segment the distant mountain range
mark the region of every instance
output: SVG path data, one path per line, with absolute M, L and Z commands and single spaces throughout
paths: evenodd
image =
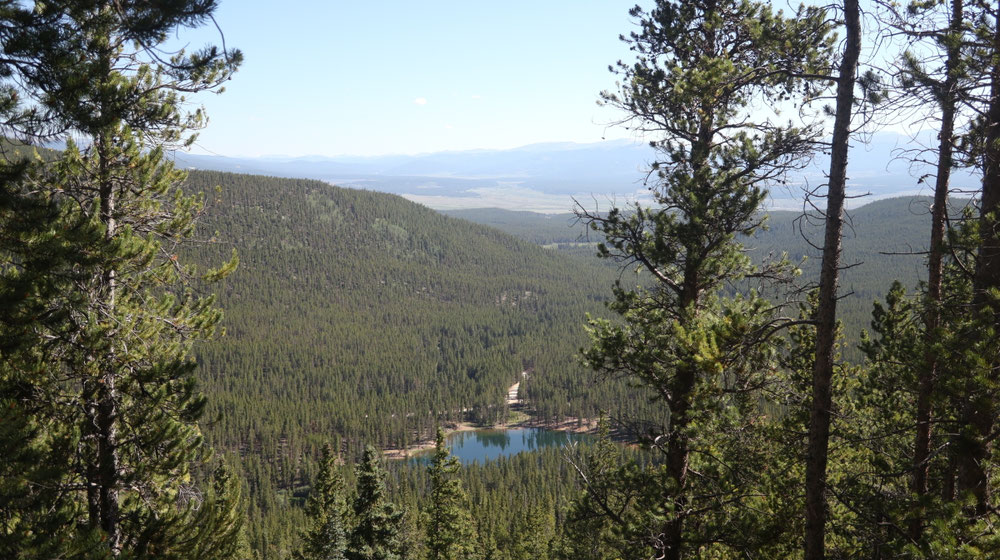
M 649 191 L 643 181 L 646 171 L 657 154 L 648 145 L 622 140 L 587 144 L 561 143 L 535 144 L 508 150 L 479 150 L 365 157 L 351 156 L 326 157 L 322 156 L 237 158 L 176 153 L 176 161 L 181 167 L 322 180 L 333 184 L 397 194 L 439 210 L 490 207 L 551 213 L 566 212 L 572 208 L 574 198 L 589 207 L 606 207 L 613 201 L 649 198 Z M 919 182 L 920 175 L 930 170 L 911 166 L 898 157 L 904 150 L 932 144 L 929 134 L 914 140 L 899 134 L 886 132 L 875 135 L 864 144 L 856 142 L 850 154 L 849 169 L 849 196 L 871 195 L 869 199 L 930 193 L 929 182 Z M 807 169 L 788 177 L 788 185 L 772 189 L 772 207 L 780 209 L 801 208 L 804 188 L 822 185 L 828 158 L 821 153 Z M 967 173 L 958 173 L 955 186 L 972 189 L 978 181 Z

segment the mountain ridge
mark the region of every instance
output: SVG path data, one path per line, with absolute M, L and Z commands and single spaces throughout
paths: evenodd
M 644 182 L 647 170 L 657 154 L 647 144 L 625 140 L 612 140 L 593 143 L 545 142 L 509 149 L 451 151 L 409 155 L 363 156 L 327 156 L 240 158 L 174 153 L 178 166 L 200 169 L 259 174 L 291 178 L 306 177 L 344 186 L 359 187 L 398 194 L 436 209 L 455 209 L 497 207 L 559 213 L 572 210 L 573 200 L 586 198 L 650 201 L 650 193 Z M 923 176 L 932 170 L 911 166 L 900 157 L 908 150 L 919 150 L 930 143 L 926 133 L 913 137 L 891 132 L 874 133 L 867 143 L 853 146 L 850 155 L 848 194 L 853 197 L 869 193 L 876 198 L 930 193 Z M 828 160 L 821 152 L 803 169 L 789 174 L 786 185 L 773 185 L 769 206 L 779 209 L 800 208 L 806 188 L 815 188 L 823 183 Z M 952 179 L 957 188 L 972 189 L 978 185 L 978 177 L 958 169 Z

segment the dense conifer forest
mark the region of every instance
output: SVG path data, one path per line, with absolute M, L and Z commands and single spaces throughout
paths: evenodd
M 922 254 L 927 250 L 928 240 L 927 230 L 933 199 L 924 196 L 883 199 L 867 202 L 862 198 L 855 209 L 848 211 L 850 227 L 845 240 L 844 261 L 851 265 L 844 273 L 845 293 L 841 313 L 847 339 L 856 342 L 862 331 L 870 326 L 872 302 L 882 299 L 895 280 L 913 289 L 926 273 Z M 587 232 L 572 213 L 547 215 L 529 212 L 517 212 L 495 209 L 473 209 L 443 212 L 448 215 L 496 228 L 520 238 L 566 254 L 611 265 L 615 263 L 597 259 L 596 246 L 601 237 L 596 232 Z M 800 266 L 803 275 L 796 283 L 807 286 L 817 281 L 819 263 L 816 245 L 821 234 L 819 216 L 793 211 L 768 211 L 766 228 L 745 241 L 748 256 L 759 261 L 771 253 L 787 253 L 789 259 Z M 950 217 L 957 221 L 970 200 L 960 198 L 950 201 Z M 855 349 L 847 349 L 854 361 L 861 358 Z
M 366 444 L 396 449 L 433 436 L 435 426 L 467 421 L 486 426 L 507 421 L 506 389 L 529 372 L 521 391 L 539 421 L 558 422 L 568 417 L 596 418 L 602 410 L 617 417 L 638 416 L 645 403 L 631 398 L 624 383 L 600 383 L 576 357 L 587 338 L 580 323 L 587 313 L 606 314 L 603 295 L 618 273 L 601 263 L 563 256 L 493 229 L 450 218 L 394 195 L 340 188 L 316 181 L 191 171 L 186 188 L 215 193 L 199 228 L 206 243 L 193 246 L 193 259 L 214 262 L 236 248 L 242 265 L 217 291 L 226 313 L 226 336 L 195 348 L 202 385 L 210 402 L 207 433 L 215 448 L 232 454 L 248 478 L 254 518 L 271 515 L 262 525 L 281 524 L 287 533 L 288 509 L 296 493 L 307 485 L 321 446 L 332 442 L 342 458 L 358 458 Z M 274 542 L 270 534 L 254 542 Z
M 227 337 L 196 349 L 205 380 L 223 417 L 216 433 L 225 435 L 226 446 L 258 452 L 261 442 L 285 441 L 297 456 L 308 442 L 303 437 L 336 435 L 342 452 L 356 454 L 367 441 L 382 447 L 400 447 L 431 436 L 437 423 L 467 420 L 488 424 L 504 419 L 507 388 L 529 372 L 524 388 L 543 418 L 558 420 L 568 415 L 592 417 L 612 400 L 593 398 L 577 380 L 587 377 L 586 370 L 572 356 L 586 340 L 578 321 L 588 313 L 602 313 L 605 289 L 617 275 L 608 268 L 558 255 L 498 231 L 443 216 L 393 195 L 344 189 L 317 182 L 192 171 L 187 185 L 197 191 L 222 186 L 218 201 L 212 204 L 202 225 L 215 240 L 197 249 L 209 263 L 236 247 L 242 263 L 240 274 L 230 277 L 218 293 L 227 313 Z
M 185 96 L 220 92 L 244 61 L 241 51 L 225 47 L 213 0 L 0 2 L 0 528 L 0 557 L 30 560 L 378 560 L 977 558 L 1000 557 L 997 425 L 1000 398 L 1000 6 L 984 2 L 878 3 L 863 11 L 857 0 L 785 11 L 754 0 L 660 1 L 628 11 L 636 26 L 621 37 L 633 58 L 610 65 L 615 87 L 597 94 L 658 154 L 647 175 L 650 200 L 553 216 L 485 210 L 439 213 L 399 197 L 312 181 L 178 169 L 168 154 L 191 147 L 206 119 Z M 866 142 L 865 131 L 908 113 L 936 130 L 937 145 L 902 154 L 934 180 L 933 196 L 884 200 L 846 211 L 850 145 Z M 447 430 L 516 424 L 594 431 L 594 441 L 461 466 L 448 450 Z M 796 179 L 820 149 L 830 155 L 822 183 L 803 193 L 805 213 L 766 212 L 767 190 Z M 220 45 L 177 51 L 170 38 L 200 25 L 220 31 Z M 982 178 L 981 190 L 956 199 L 948 179 L 956 168 Z M 405 457 L 416 443 L 426 448 L 421 462 Z M 787 103 L 796 119 L 776 118 Z
M 580 236 L 583 228 L 569 215 L 518 214 L 501 232 L 437 213 L 393 195 L 340 188 L 319 182 L 192 170 L 187 185 L 189 189 L 216 193 L 199 228 L 210 243 L 194 247 L 198 259 L 218 260 L 236 246 L 242 265 L 218 291 L 226 314 L 226 337 L 196 348 L 202 385 L 210 401 L 209 439 L 217 449 L 229 454 L 248 479 L 255 549 L 290 549 L 302 502 L 322 446 L 332 441 L 341 457 L 358 459 L 365 444 L 394 449 L 429 437 L 436 426 L 468 421 L 488 426 L 506 419 L 505 390 L 525 369 L 531 372 L 523 391 L 538 419 L 556 421 L 567 417 L 596 418 L 602 411 L 629 428 L 628 421 L 656 414 L 642 399 L 633 398 L 638 389 L 598 378 L 580 364 L 579 352 L 586 341 L 581 322 L 587 313 L 608 316 L 602 293 L 622 275 L 587 247 L 588 253 L 565 255 L 551 244 Z M 916 197 L 875 201 L 851 212 L 854 233 L 844 257 L 861 263 L 847 272 L 846 284 L 854 292 L 843 300 L 845 330 L 855 342 L 871 320 L 871 304 L 884 296 L 896 278 L 913 287 L 919 279 L 923 251 L 929 199 Z M 773 212 L 767 230 L 753 235 L 751 256 L 786 251 L 795 262 L 804 260 L 802 286 L 816 280 L 815 250 L 804 240 L 816 233 L 794 212 Z M 554 469 L 567 479 L 543 487 L 559 488 L 546 507 L 560 520 L 575 483 L 557 453 L 550 451 L 537 458 L 544 471 Z M 476 503 L 489 503 L 486 488 L 502 489 L 525 484 L 524 499 L 537 506 L 528 483 L 483 484 L 467 468 L 462 475 Z M 516 523 L 514 502 L 496 511 L 489 525 Z M 395 467 L 398 477 L 421 471 Z M 493 221 L 507 212 L 491 211 Z M 519 480 L 535 476 L 518 472 Z

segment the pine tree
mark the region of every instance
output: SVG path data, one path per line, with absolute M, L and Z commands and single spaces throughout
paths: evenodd
M 936 404 L 940 423 L 950 429 L 944 435 L 948 452 L 934 458 L 931 466 L 940 482 L 940 497 L 936 500 L 925 499 L 923 505 L 928 505 L 928 525 L 918 551 L 930 557 L 976 558 L 1000 555 L 1000 535 L 995 531 L 996 511 L 993 505 L 982 511 L 979 496 L 962 487 L 962 462 L 969 460 L 968 436 L 977 428 L 968 425 L 971 403 L 997 402 L 996 363 L 1000 363 L 1000 350 L 996 343 L 995 319 L 989 313 L 983 314 L 976 308 L 977 292 L 976 271 L 981 255 L 983 239 L 981 229 L 988 220 L 976 216 L 971 208 L 966 208 L 956 227 L 949 229 L 947 251 L 948 255 L 942 276 L 942 301 L 940 325 L 935 333 L 934 348 L 941 357 L 941 370 L 936 387 Z M 997 462 L 997 452 L 985 437 L 986 455 L 982 465 L 990 472 L 985 473 L 986 493 L 997 484 L 996 476 L 989 467 Z
M 611 308 L 622 316 L 623 323 L 591 320 L 593 344 L 584 357 L 596 369 L 610 376 L 634 378 L 663 404 L 670 424 L 649 435 L 649 444 L 662 455 L 663 466 L 644 489 L 637 510 L 645 512 L 645 522 L 629 530 L 667 559 L 679 559 L 692 549 L 746 546 L 729 526 L 753 495 L 751 479 L 758 473 L 750 437 L 736 435 L 757 412 L 758 397 L 775 350 L 768 340 L 781 321 L 771 304 L 754 291 L 743 297 L 726 297 L 724 287 L 751 279 L 789 278 L 791 268 L 781 260 L 754 267 L 738 240 L 762 227 L 761 208 L 768 187 L 797 166 L 810 151 L 811 130 L 751 118 L 749 105 L 813 95 L 812 86 L 796 76 L 823 70 L 831 46 L 822 10 L 804 8 L 793 19 L 753 1 L 658 2 L 650 13 L 634 7 L 632 15 L 640 19 L 640 29 L 627 39 L 638 60 L 630 66 L 619 62 L 620 92 L 603 94 L 605 102 L 623 109 L 635 128 L 661 137 L 651 143 L 661 156 L 652 171 L 655 206 L 611 210 L 607 215 L 582 212 L 580 217 L 607 239 L 598 250 L 651 276 L 634 287 L 617 284 Z
M 988 68 L 990 88 L 983 126 L 983 147 L 981 164 L 983 173 L 978 232 L 978 250 L 973 277 L 972 313 L 978 324 L 978 336 L 970 342 L 986 339 L 995 342 L 1000 334 L 1000 16 L 996 10 L 998 6 L 994 4 L 987 10 L 992 16 L 992 29 L 980 30 L 989 40 Z M 1000 385 L 997 374 L 1000 369 L 1000 352 L 995 351 L 982 354 L 983 363 L 978 367 L 966 372 L 966 390 L 955 441 L 957 453 L 957 491 L 970 493 L 975 497 L 974 519 L 995 515 L 994 483 L 991 479 L 989 466 L 994 453 L 995 426 L 1000 400 Z
M 964 495 L 957 490 L 957 464 L 962 458 L 963 421 L 972 397 L 990 393 L 990 383 L 979 385 L 970 393 L 970 381 L 982 376 L 997 353 L 995 339 L 981 317 L 973 312 L 975 263 L 981 223 L 975 219 L 970 207 L 949 231 L 942 272 L 941 303 L 933 338 L 926 336 L 923 318 L 932 304 L 926 297 L 908 297 L 899 282 L 893 285 L 883 303 L 876 302 L 872 316 L 872 335 L 865 334 L 861 346 L 869 363 L 856 376 L 859 382 L 842 400 L 856 402 L 857 418 L 844 435 L 840 453 L 855 451 L 856 470 L 839 469 L 838 478 L 852 480 L 859 489 L 849 493 L 838 487 L 836 494 L 860 522 L 853 538 L 869 547 L 871 556 L 920 558 L 972 558 L 993 557 L 1000 553 L 1000 540 L 992 528 L 993 514 L 976 514 L 974 493 Z M 926 464 L 932 491 L 920 496 L 905 480 L 911 471 L 913 456 L 912 437 L 915 431 L 912 413 L 916 406 L 925 357 L 931 351 L 938 357 L 937 376 L 932 395 L 935 423 L 945 429 L 933 437 L 940 452 L 930 455 Z M 921 529 L 919 538 L 912 538 L 912 523 L 915 513 L 920 515 Z
M 306 512 L 309 517 L 309 526 L 302 533 L 302 545 L 295 555 L 297 560 L 344 560 L 347 547 L 347 533 L 345 517 L 347 513 L 347 505 L 343 480 L 335 464 L 335 455 L 331 446 L 327 444 L 323 449 L 319 472 L 316 477 L 306 505 Z
M 191 552 L 184 552 L 179 555 L 186 559 L 203 559 L 230 558 L 238 560 L 248 560 L 252 557 L 246 532 L 246 503 L 243 496 L 241 483 L 225 464 L 220 463 L 213 472 L 211 491 L 204 503 L 199 506 L 192 522 L 182 524 L 188 534 L 186 539 L 195 544 Z M 189 531 L 192 526 L 198 528 L 196 533 Z
M 402 554 L 400 536 L 403 513 L 399 508 L 388 500 L 385 484 L 385 472 L 381 466 L 378 451 L 370 445 L 365 450 L 362 464 L 357 476 L 357 495 L 353 507 L 355 524 L 350 536 L 347 556 L 348 560 L 398 560 Z
M 32 398 L 22 392 L 26 386 L 17 384 L 6 363 L 0 366 L 0 558 L 34 559 L 63 558 L 79 560 L 106 558 L 100 546 L 99 534 L 95 531 L 80 530 L 75 522 L 86 512 L 81 504 L 61 488 L 77 439 L 59 427 L 39 422 L 24 406 Z
M 85 266 L 94 260 L 80 252 L 78 247 L 98 241 L 101 233 L 37 186 L 44 176 L 43 161 L 31 146 L 10 139 L 36 140 L 44 133 L 35 117 L 36 109 L 22 103 L 23 96 L 16 85 L 8 81 L 0 83 L 0 124 L 6 137 L 0 143 L 0 557 L 37 558 L 102 558 L 98 532 L 79 528 L 76 522 L 85 509 L 62 485 L 69 476 L 79 437 L 73 426 L 38 413 L 61 393 L 58 380 L 47 372 L 54 346 L 37 324 L 61 324 L 66 318 L 63 297 L 80 277 L 73 274 L 74 265 Z M 0 19 L 6 24 L 0 34 L 1 61 L 0 76 L 11 76 L 17 68 L 12 30 L 33 20 L 31 12 L 14 2 L 0 2 Z
M 959 137 L 956 131 L 956 121 L 961 122 L 963 103 L 970 88 L 970 58 L 967 52 L 969 22 L 964 0 L 952 0 L 947 3 L 910 3 L 907 16 L 897 16 L 898 27 L 913 38 L 918 49 L 930 42 L 933 49 L 944 54 L 944 61 L 939 67 L 929 69 L 923 59 L 909 50 L 904 54 L 901 84 L 907 97 L 918 103 L 934 102 L 940 109 L 937 156 L 931 230 L 927 261 L 928 276 L 923 317 L 925 343 L 923 349 L 923 362 L 915 365 L 919 372 L 918 393 L 914 414 L 915 426 L 910 490 L 916 496 L 918 504 L 909 523 L 910 538 L 919 543 L 925 522 L 921 513 L 924 505 L 920 503 L 932 491 L 929 487 L 934 418 L 935 384 L 942 366 L 933 341 L 941 320 L 942 286 L 950 177 L 956 162 L 954 154 Z
M 428 469 L 431 487 L 430 492 L 430 502 L 427 513 L 426 542 L 428 560 L 456 560 L 477 558 L 475 532 L 461 480 L 455 477 L 460 466 L 457 458 L 450 456 L 449 450 L 445 445 L 444 433 L 439 426 L 437 430 L 435 451 Z
M 854 113 L 854 91 L 861 45 L 860 9 L 857 0 L 844 0 L 843 7 L 846 40 L 837 75 L 836 102 L 829 175 L 826 198 L 825 226 L 816 315 L 816 349 L 812 379 L 811 411 L 808 426 L 805 484 L 806 504 L 804 554 L 806 560 L 823 560 L 825 556 L 825 534 L 828 508 L 827 499 L 827 470 L 834 382 L 838 290 L 846 189 L 846 173 L 851 120 Z
M 62 488 L 72 473 L 73 459 L 80 440 L 76 427 L 44 413 L 61 397 L 62 388 L 47 366 L 56 360 L 61 347 L 45 337 L 44 325 L 62 325 L 72 301 L 72 282 L 80 278 L 64 268 L 69 262 L 84 265 L 93 260 L 79 252 L 80 245 L 100 239 L 100 232 L 45 195 L 35 194 L 32 185 L 40 174 L 37 163 L 9 153 L 11 160 L 1 164 L 4 171 L 0 186 L 0 246 L 5 249 L 0 258 L 0 427 L 0 556 L 31 558 L 60 557 L 74 558 L 95 547 L 96 531 L 78 529 L 77 518 L 86 511 L 82 504 Z
M 210 47 L 195 53 L 164 53 L 158 48 L 175 29 L 203 24 L 216 8 L 212 0 L 165 3 L 56 0 L 39 3 L 19 16 L 28 19 L 6 29 L 5 53 L 23 95 L 33 101 L 38 134 L 67 135 L 83 140 L 81 150 L 71 137 L 65 152 L 5 188 L 23 204 L 33 200 L 46 204 L 59 220 L 38 224 L 32 233 L 25 223 L 7 217 L 1 227 L 21 242 L 4 246 L 4 295 L 33 282 L 20 300 L 6 299 L 4 322 L 16 338 L 45 342 L 15 354 L 17 371 L 38 373 L 23 379 L 38 400 L 28 414 L 50 434 L 73 434 L 72 456 L 57 484 L 86 514 L 74 521 L 83 533 L 100 531 L 103 551 L 112 556 L 198 557 L 205 549 L 220 558 L 233 551 L 223 544 L 207 545 L 203 539 L 236 536 L 229 528 L 210 536 L 189 525 L 231 512 L 231 498 L 198 502 L 187 499 L 197 488 L 190 465 L 208 458 L 197 423 L 206 403 L 196 390 L 189 350 L 193 340 L 210 337 L 221 316 L 210 296 L 197 295 L 192 282 L 220 278 L 236 267 L 235 259 L 217 270 L 200 273 L 179 259 L 180 246 L 193 232 L 203 197 L 183 195 L 180 187 L 186 176 L 164 159 L 164 148 L 193 141 L 186 131 L 205 122 L 201 111 L 185 112 L 183 93 L 218 89 L 239 64 L 240 54 Z M 214 517 L 206 507 L 221 508 Z

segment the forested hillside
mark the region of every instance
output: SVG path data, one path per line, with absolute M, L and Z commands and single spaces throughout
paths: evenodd
M 984 3 L 934 2 L 777 6 L 761 0 L 656 0 L 621 13 L 618 50 L 602 44 L 588 22 L 611 23 L 609 13 L 524 4 L 497 11 L 363 10 L 365 3 L 314 3 L 284 25 L 239 17 L 244 29 L 228 36 L 256 54 L 249 105 L 235 96 L 222 137 L 204 136 L 208 93 L 221 93 L 244 63 L 242 50 L 228 47 L 218 0 L 0 2 L 0 560 L 478 560 L 1000 558 L 1000 79 L 1000 11 Z M 587 89 L 633 142 L 546 144 L 510 150 L 473 150 L 566 134 L 585 141 L 577 99 Z M 188 171 L 214 158 L 182 155 L 191 148 L 218 153 L 295 151 L 291 158 L 232 158 L 213 171 Z M 485 199 L 502 208 L 563 211 L 580 190 L 574 213 L 550 216 L 485 209 L 440 214 L 415 202 L 457 209 Z M 932 184 L 934 197 L 885 200 L 847 211 L 858 190 L 901 195 Z M 809 213 L 774 212 L 777 194 L 802 189 Z M 234 168 L 388 189 L 391 194 L 343 188 L 315 180 L 231 174 Z M 551 73 L 552 45 L 572 45 L 573 63 Z M 362 157 L 303 156 L 335 145 L 371 151 Z M 399 72 L 383 72 L 386 53 L 406 52 Z M 538 25 L 513 45 L 508 29 L 529 20 Z M 606 66 L 612 78 L 600 84 L 574 79 Z M 878 129 L 888 122 L 919 132 L 905 139 Z M 452 141 L 459 150 L 411 157 L 385 154 L 434 151 Z M 901 176 L 884 163 L 889 150 L 906 171 Z M 359 87 L 339 88 L 339 76 L 354 76 Z
M 929 216 L 932 198 L 916 196 L 885 199 L 871 202 L 848 212 L 850 226 L 844 241 L 844 262 L 848 267 L 843 274 L 844 297 L 841 303 L 841 315 L 849 340 L 856 341 L 862 329 L 866 329 L 871 319 L 872 303 L 877 299 L 883 299 L 894 281 L 898 280 L 906 286 L 913 287 L 926 276 L 924 259 L 929 237 Z M 469 209 L 443 212 L 448 215 L 496 228 L 531 242 L 576 256 L 596 257 L 596 240 L 601 239 L 598 232 L 587 232 L 572 214 L 545 214 L 494 209 Z M 746 244 L 749 254 L 758 261 L 770 253 L 787 252 L 789 259 L 800 265 L 803 274 L 798 284 L 805 286 L 818 280 L 819 248 L 822 243 L 821 220 L 797 212 L 781 210 L 769 212 L 766 230 L 759 231 Z M 951 202 L 951 216 L 957 219 L 968 200 L 958 199 Z M 847 348 L 848 356 L 857 360 L 860 356 L 854 348 Z
M 539 245 L 547 245 L 585 241 L 586 230 L 572 213 L 548 214 L 525 211 L 514 211 L 495 208 L 479 208 L 475 209 L 451 210 L 441 212 L 447 215 L 492 227 Z
M 572 357 L 584 339 L 581 322 L 586 312 L 598 312 L 615 274 L 607 269 L 560 256 L 500 232 L 443 216 L 393 195 L 339 188 L 316 182 L 195 171 L 188 180 L 191 189 L 208 190 L 221 186 L 221 195 L 208 211 L 201 230 L 214 233 L 215 242 L 202 251 L 219 256 L 236 247 L 242 266 L 221 291 L 220 302 L 227 312 L 228 337 L 198 350 L 207 387 L 226 414 L 217 430 L 232 445 L 255 448 L 258 440 L 290 438 L 288 445 L 299 446 L 298 434 L 336 435 L 346 442 L 368 441 L 384 447 L 411 444 L 417 434 L 428 435 L 439 420 L 459 420 L 466 409 L 475 420 L 490 422 L 506 413 L 500 406 L 507 389 L 525 369 L 532 373 L 526 385 L 544 386 L 557 379 L 564 387 L 551 400 L 534 403 L 551 416 L 596 412 L 595 403 L 565 392 L 586 372 Z
M 618 415 L 644 403 L 623 398 L 624 385 L 591 383 L 593 376 L 575 356 L 586 340 L 582 326 L 586 313 L 605 313 L 602 303 L 616 276 L 614 269 L 551 252 L 501 232 L 442 215 L 393 195 L 334 187 L 320 182 L 209 172 L 192 172 L 187 183 L 189 190 L 221 191 L 210 205 L 198 230 L 211 241 L 196 248 L 199 259 L 217 260 L 237 248 L 241 266 L 218 291 L 227 336 L 196 348 L 202 385 L 219 420 L 207 428 L 215 447 L 240 454 L 253 493 L 264 512 L 274 509 L 303 480 L 302 459 L 314 457 L 322 443 L 334 441 L 347 457 L 354 457 L 366 442 L 381 447 L 401 447 L 432 434 L 436 423 L 465 420 L 490 423 L 506 418 L 505 391 L 526 369 L 530 374 L 523 389 L 541 418 L 597 415 L 600 408 Z
M 438 422 L 472 421 L 491 423 L 505 418 L 504 393 L 525 369 L 531 373 L 522 390 L 541 418 L 592 417 L 606 409 L 613 417 L 648 416 L 644 399 L 626 398 L 625 386 L 596 378 L 575 356 L 586 340 L 581 326 L 586 313 L 607 314 L 602 302 L 619 273 L 605 261 L 568 256 L 539 246 L 576 238 L 583 229 L 569 217 L 489 211 L 459 213 L 504 228 L 508 233 L 440 214 L 393 195 L 335 187 L 315 181 L 195 171 L 188 179 L 188 188 L 219 193 L 209 207 L 199 230 L 212 241 L 197 248 L 200 258 L 217 260 L 236 247 L 242 264 L 219 291 L 228 335 L 197 350 L 203 386 L 219 419 L 207 428 L 214 446 L 239 455 L 252 491 L 254 530 L 262 542 L 275 537 L 264 531 L 299 488 L 307 484 L 318 447 L 333 440 L 347 457 L 355 457 L 364 444 L 399 448 L 427 436 Z M 882 297 L 894 277 L 914 284 L 919 275 L 922 257 L 881 253 L 919 251 L 924 238 L 926 199 L 910 198 L 874 202 L 853 212 L 854 237 L 846 242 L 846 262 L 860 263 L 846 272 L 846 286 L 854 293 L 842 304 L 852 339 L 869 322 L 872 301 Z M 814 232 L 795 212 L 776 212 L 750 245 L 754 257 L 785 250 L 795 262 L 814 253 L 802 235 Z M 805 259 L 803 284 L 815 275 L 815 261 Z M 575 247 L 574 252 L 594 252 L 594 247 Z
M 932 199 L 928 197 L 902 197 L 875 201 L 847 212 L 847 222 L 843 244 L 841 292 L 838 314 L 845 327 L 845 335 L 848 339 L 847 358 L 861 360 L 854 346 L 862 329 L 870 329 L 873 302 L 884 299 L 895 280 L 912 289 L 926 279 L 926 255 L 929 236 L 929 218 Z M 822 246 L 822 221 L 815 217 L 803 216 L 801 212 L 777 211 L 770 213 L 768 230 L 757 235 L 752 243 L 747 244 L 757 256 L 772 251 L 787 251 L 791 260 L 801 263 L 803 284 L 817 282 L 820 262 L 818 247 Z M 952 217 L 957 219 L 969 201 L 965 199 L 953 199 L 950 204 Z

